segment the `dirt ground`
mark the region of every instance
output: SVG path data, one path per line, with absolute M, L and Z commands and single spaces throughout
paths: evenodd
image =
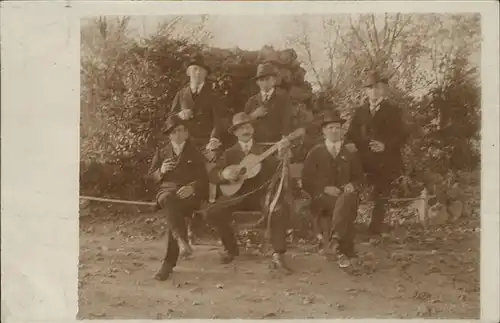
M 332 263 L 319 257 L 312 246 L 302 243 L 291 243 L 288 256 L 295 273 L 286 277 L 270 270 L 268 257 L 245 251 L 239 260 L 230 265 L 219 265 L 218 252 L 222 249 L 215 240 L 202 241 L 195 248 L 194 258 L 187 260 L 181 260 L 169 282 L 158 282 L 152 278 L 164 254 L 164 244 L 158 219 L 149 214 L 130 213 L 126 215 L 109 211 L 109 217 L 87 215 L 81 218 L 79 280 L 79 319 L 158 319 L 177 318 L 218 319 L 239 318 L 249 319 L 272 318 L 282 319 L 303 318 L 418 318 L 479 319 L 479 219 L 475 216 L 469 216 L 450 226 L 425 231 L 417 227 L 398 228 L 387 237 L 375 240 L 359 234 L 357 245 L 360 261 L 357 274 L 347 273 Z

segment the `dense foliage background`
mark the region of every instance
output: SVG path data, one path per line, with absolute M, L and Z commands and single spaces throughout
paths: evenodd
M 81 194 L 132 199 L 151 199 L 154 195 L 144 177 L 164 119 L 161 112 L 165 105 L 170 105 L 175 94 L 187 81 L 184 64 L 191 54 L 203 52 L 213 72 L 210 76 L 216 91 L 225 96 L 233 112 L 241 110 L 249 97 L 257 91 L 253 80 L 258 62 L 271 59 L 282 62 L 280 70 L 283 88 L 288 90 L 293 100 L 297 123 L 307 122 L 313 128 L 312 117 L 328 106 L 334 106 L 348 117 L 363 98 L 359 87 L 365 70 L 377 68 L 391 76 L 391 97 L 403 109 L 411 140 L 404 153 L 407 172 L 415 183 L 439 183 L 443 177 L 478 168 L 480 160 L 480 87 L 477 63 L 471 58 L 479 52 L 480 40 L 479 15 L 391 15 L 355 15 L 321 18 L 323 34 L 314 36 L 310 31 L 310 21 L 295 20 L 298 30 L 289 37 L 287 49 L 278 50 L 266 45 L 259 51 L 214 48 L 206 45 L 209 36 L 202 22 L 181 35 L 174 32 L 182 18 L 178 18 L 161 25 L 155 34 L 142 38 L 130 37 L 127 31 L 130 18 L 99 18 L 82 27 L 81 88 Z M 314 141 L 315 134 L 313 130 L 306 139 L 304 150 Z M 306 82 L 306 73 L 313 82 Z

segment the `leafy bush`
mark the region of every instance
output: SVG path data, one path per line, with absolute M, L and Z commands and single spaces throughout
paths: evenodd
M 82 114 L 81 127 L 82 131 L 81 154 L 81 190 L 83 194 L 91 194 L 124 198 L 153 198 L 151 188 L 144 179 L 154 150 L 159 143 L 160 133 L 165 117 L 164 112 L 171 103 L 176 93 L 188 80 L 185 71 L 185 65 L 192 55 L 203 52 L 206 62 L 213 69 L 209 78 L 217 92 L 225 98 L 231 113 L 241 111 L 249 97 L 258 91 L 252 78 L 255 74 L 257 64 L 268 59 L 269 53 L 281 54 L 268 47 L 259 52 L 213 48 L 203 48 L 186 40 L 155 36 L 140 42 L 131 40 L 116 44 L 112 55 L 104 55 L 97 60 L 91 56 L 82 56 L 82 83 L 81 104 Z M 278 60 L 286 60 L 281 68 L 282 78 L 280 86 L 290 91 L 294 104 L 297 123 L 308 117 L 307 106 L 311 91 L 311 86 L 305 83 L 303 70 L 296 61 L 292 51 L 288 50 Z

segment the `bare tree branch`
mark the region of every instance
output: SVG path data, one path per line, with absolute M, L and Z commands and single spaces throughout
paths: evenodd
M 377 54 L 380 48 L 380 44 L 378 36 L 378 31 L 376 27 L 375 16 L 374 14 L 370 14 L 374 31 L 374 37 L 376 45 L 377 50 Z
M 357 29 L 354 26 L 352 22 L 352 18 L 350 17 L 349 19 L 351 31 L 353 32 L 354 36 L 356 36 L 357 39 L 364 48 L 368 54 L 367 58 L 368 57 L 372 65 L 374 64 L 373 56 L 370 51 L 368 47 L 359 34 Z

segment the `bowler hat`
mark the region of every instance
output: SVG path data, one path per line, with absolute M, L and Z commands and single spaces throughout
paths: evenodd
M 369 87 L 374 85 L 378 83 L 388 84 L 388 77 L 385 76 L 380 73 L 375 71 L 368 74 L 363 84 L 363 87 Z
M 210 67 L 206 64 L 204 59 L 202 55 L 198 54 L 193 56 L 192 56 L 188 62 L 186 69 L 194 65 L 199 66 L 203 68 L 208 72 L 206 73 L 210 73 Z
M 254 119 L 246 113 L 244 112 L 239 112 L 234 115 L 232 119 L 232 123 L 231 127 L 229 127 L 228 131 L 231 133 L 233 133 L 238 127 L 248 123 L 253 123 Z
M 170 115 L 167 119 L 164 126 L 163 131 L 164 134 L 168 134 L 175 128 L 180 125 L 184 125 L 185 123 L 178 115 L 174 114 L 172 115 Z
M 321 122 L 321 127 L 323 127 L 328 124 L 333 123 L 340 123 L 342 126 L 346 121 L 346 120 L 342 118 L 337 110 L 329 110 L 324 113 Z
M 258 79 L 269 76 L 278 76 L 278 73 L 275 67 L 272 63 L 262 63 L 257 66 L 257 72 L 255 77 L 253 78 L 257 80 Z

